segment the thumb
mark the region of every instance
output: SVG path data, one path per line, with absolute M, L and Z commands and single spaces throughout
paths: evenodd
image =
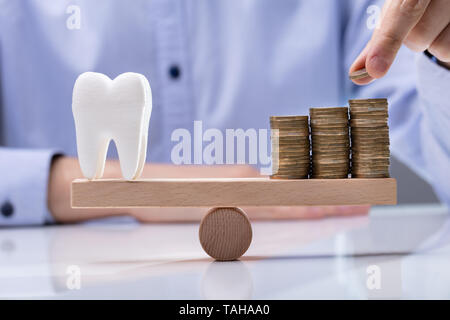
M 367 71 L 372 78 L 381 78 L 386 74 L 393 63 L 397 54 L 400 49 L 402 45 L 403 39 L 392 35 L 388 35 L 384 33 L 380 33 L 379 35 L 375 35 L 372 39 L 369 44 L 370 49 L 368 51 L 365 62 L 365 66 Z
M 359 70 L 365 69 L 367 57 L 369 50 L 369 48 L 370 42 L 369 42 L 360 54 L 355 60 L 351 66 L 349 71 L 349 75 L 351 79 L 355 84 L 360 85 L 364 85 L 369 83 L 374 80 L 371 76 L 369 76 L 362 78 L 358 78 L 354 79 L 350 76 L 355 72 Z

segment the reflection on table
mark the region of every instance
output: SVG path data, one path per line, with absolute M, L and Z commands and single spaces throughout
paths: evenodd
M 291 221 L 253 222 L 254 239 L 249 250 L 239 262 L 215 262 L 204 253 L 198 241 L 198 224 L 163 224 L 141 225 L 131 220 L 103 220 L 82 225 L 0 229 L 0 297 L 43 298 L 74 298 L 225 299 L 272 299 L 355 298 L 359 299 L 398 298 L 450 298 L 450 217 L 446 208 L 437 206 L 399 207 L 376 207 L 369 217 L 337 218 L 318 221 Z M 373 276 L 380 275 L 379 288 L 373 288 Z M 74 288 L 77 271 L 80 289 Z

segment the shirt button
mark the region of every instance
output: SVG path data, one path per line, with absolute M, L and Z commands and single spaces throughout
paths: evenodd
M 1 213 L 4 217 L 8 217 L 12 216 L 14 212 L 14 208 L 12 204 L 8 201 L 7 201 L 5 202 L 4 202 L 0 209 Z
M 180 68 L 176 65 L 172 65 L 169 69 L 169 76 L 173 79 L 177 79 L 181 76 L 181 72 Z

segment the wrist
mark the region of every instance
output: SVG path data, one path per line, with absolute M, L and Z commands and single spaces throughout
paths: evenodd
M 60 180 L 64 178 L 61 176 L 61 169 L 60 171 L 61 163 L 63 162 L 65 157 L 57 155 L 51 159 L 49 176 L 48 180 L 47 197 L 47 202 L 48 208 L 51 214 L 56 222 L 59 214 L 60 202 L 61 199 L 59 190 L 61 190 L 61 185 Z
M 71 208 L 71 201 L 70 197 L 71 191 L 71 182 L 75 179 L 83 177 L 77 158 L 59 156 L 53 158 L 50 171 L 48 187 L 48 207 L 55 221 L 61 223 L 69 223 L 82 221 L 97 218 L 113 216 L 121 216 L 129 214 L 128 210 L 120 209 L 75 209 Z M 106 178 L 120 176 L 120 168 L 117 161 L 107 161 L 104 176 Z

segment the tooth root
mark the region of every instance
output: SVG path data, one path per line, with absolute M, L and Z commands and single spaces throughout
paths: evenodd
M 90 180 L 95 179 L 101 178 L 103 175 L 108 147 L 110 139 L 98 137 L 87 130 L 84 134 L 80 134 L 77 139 L 77 143 L 78 155 L 80 165 L 83 175 Z
M 139 165 L 136 176 L 132 179 L 134 179 L 138 178 L 142 174 L 144 167 L 146 159 L 147 145 L 147 135 L 144 134 L 141 141 L 142 141 L 141 146 L 141 155 L 139 161 Z
M 141 162 L 141 139 L 139 139 L 139 136 L 128 138 L 131 136 L 125 137 L 127 138 L 121 137 L 114 139 L 117 149 L 120 162 L 120 165 L 123 177 L 127 180 L 132 180 L 139 176 L 139 170 Z

